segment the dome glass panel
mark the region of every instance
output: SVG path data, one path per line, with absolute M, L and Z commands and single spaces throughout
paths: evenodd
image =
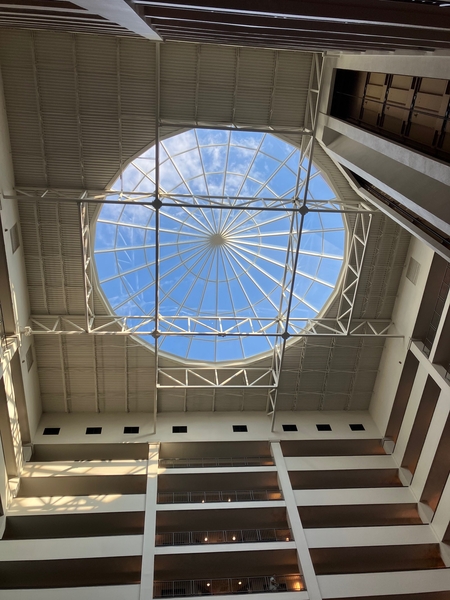
M 298 212 L 292 217 L 293 200 L 302 197 L 308 164 L 306 159 L 299 165 L 300 153 L 298 148 L 270 134 L 198 129 L 178 134 L 161 142 L 159 192 L 161 202 L 158 237 L 155 230 L 156 212 L 152 205 L 111 203 L 102 205 L 97 217 L 95 232 L 95 260 L 98 280 L 103 295 L 114 315 L 136 318 L 135 325 L 155 315 L 155 278 L 159 277 L 160 350 L 175 357 L 205 362 L 229 362 L 247 359 L 270 351 L 274 342 L 270 336 L 172 336 L 164 334 L 176 331 L 183 318 L 190 318 L 190 330 L 197 333 L 212 331 L 221 317 L 223 330 L 247 333 L 267 327 L 267 332 L 275 332 L 273 322 L 280 313 L 289 242 L 292 237 L 291 227 L 299 229 L 301 217 Z M 304 219 L 290 314 L 293 319 L 317 317 L 333 295 L 343 263 L 346 230 L 341 213 L 308 212 Z M 113 190 L 151 194 L 155 192 L 155 148 L 151 147 L 128 165 L 113 186 Z M 322 209 L 337 200 L 334 193 L 318 169 L 312 164 L 308 200 L 322 201 Z M 159 243 L 158 276 L 155 268 L 157 236 Z M 152 345 L 154 341 L 150 335 L 141 335 L 141 340 Z

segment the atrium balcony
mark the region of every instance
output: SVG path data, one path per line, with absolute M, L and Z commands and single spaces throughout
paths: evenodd
M 275 467 L 268 467 L 272 470 L 238 472 L 234 471 L 218 473 L 214 472 L 188 473 L 176 474 L 172 472 L 158 475 L 158 504 L 222 503 L 226 505 L 230 503 L 270 501 L 282 501 L 282 495 L 279 489 Z
M 242 593 L 248 593 L 299 592 L 305 590 L 305 584 L 298 565 L 297 553 L 294 547 L 282 549 L 257 549 L 241 546 L 239 551 L 229 548 L 217 549 L 202 547 L 200 552 L 192 552 L 190 547 L 179 547 L 171 553 L 164 554 L 156 553 L 155 558 L 154 598 L 206 595 L 232 595 Z
M 255 543 L 260 542 L 288 542 L 293 540 L 292 533 L 289 528 L 281 529 L 264 528 L 266 529 L 236 529 L 232 530 L 198 531 L 184 531 L 157 533 L 155 540 L 155 546 L 196 545 L 223 544 Z
M 305 589 L 304 581 L 301 576 L 296 574 L 282 576 L 275 578 L 275 582 L 271 581 L 271 577 L 267 576 L 261 577 L 246 577 L 228 578 L 208 579 L 180 580 L 159 582 L 155 582 L 154 587 L 154 598 L 180 597 L 184 597 L 204 595 L 232 595 L 246 593 L 289 592 L 297 592 Z

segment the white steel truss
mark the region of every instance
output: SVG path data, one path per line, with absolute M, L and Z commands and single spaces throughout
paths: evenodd
M 25 335 L 67 335 L 118 336 L 155 335 L 155 318 L 115 316 L 94 316 L 90 328 L 86 328 L 85 319 L 80 315 L 31 315 L 30 325 L 24 328 Z M 159 336 L 193 336 L 206 337 L 211 336 L 230 337 L 269 337 L 276 338 L 281 336 L 276 327 L 285 327 L 286 320 L 279 321 L 267 319 L 267 323 L 261 328 L 262 317 L 246 317 L 240 320 L 230 317 L 160 317 L 158 322 L 168 324 L 174 329 L 170 331 L 158 330 Z M 388 319 L 353 319 L 350 328 L 346 323 L 334 318 L 291 318 L 289 324 L 293 330 L 286 338 L 323 337 L 403 337 L 398 334 L 392 321 Z M 238 329 L 244 324 L 251 327 L 252 331 Z M 138 323 L 133 325 L 133 319 Z
M 289 134 L 298 133 L 301 137 L 299 165 L 306 164 L 306 176 L 302 181 L 299 168 L 294 198 L 270 198 L 216 195 L 168 194 L 160 189 L 159 154 L 161 128 L 176 125 L 161 121 L 159 114 L 159 44 L 157 44 L 156 60 L 157 82 L 156 106 L 155 169 L 155 191 L 151 193 L 118 190 L 78 190 L 23 188 L 17 189 L 13 197 L 20 201 L 52 201 L 60 203 L 78 203 L 79 215 L 85 303 L 85 315 L 33 315 L 25 331 L 26 335 L 152 336 L 154 340 L 155 392 L 154 410 L 156 423 L 158 389 L 201 388 L 258 388 L 267 390 L 267 412 L 272 415 L 272 428 L 275 418 L 278 386 L 283 364 L 286 346 L 290 339 L 305 337 L 399 337 L 391 320 L 354 319 L 353 313 L 367 245 L 369 237 L 372 213 L 379 212 L 365 200 L 313 199 L 308 195 L 312 170 L 322 67 L 320 55 L 314 55 L 309 87 L 305 127 L 279 130 L 271 128 L 257 128 L 257 133 Z M 202 316 L 189 317 L 179 315 L 171 316 L 160 313 L 159 257 L 160 245 L 159 239 L 161 210 L 167 207 L 199 208 L 199 204 L 213 210 L 261 211 L 261 202 L 270 201 L 263 211 L 288 214 L 290 219 L 290 229 L 277 318 Z M 90 204 L 110 204 L 148 206 L 155 214 L 155 310 L 152 316 L 104 316 L 95 314 L 94 301 L 94 260 L 89 219 Z M 300 318 L 291 316 L 291 310 L 305 217 L 312 212 L 347 214 L 350 232 L 337 316 L 333 318 Z M 229 337 L 266 337 L 273 349 L 270 367 L 196 365 L 169 367 L 162 365 L 161 339 L 166 336 Z M 210 127 L 206 124 L 178 124 L 182 127 Z M 223 127 L 229 130 L 252 131 L 247 128 Z M 210 128 L 221 129 L 214 124 Z
M 239 389 L 244 388 L 274 389 L 278 384 L 278 380 L 273 381 L 273 373 L 271 368 L 257 367 L 223 367 L 219 368 L 213 367 L 187 367 L 183 368 L 177 367 L 164 367 L 160 366 L 158 370 L 158 389 L 195 388 L 216 388 Z
M 64 203 L 104 204 L 144 206 L 155 208 L 156 193 L 148 193 L 110 189 L 106 190 L 81 190 L 50 188 L 31 188 L 21 187 L 16 189 L 14 195 L 6 195 L 5 198 L 20 201 L 36 201 L 43 200 Z M 176 207 L 199 208 L 199 202 L 192 202 L 195 197 L 203 206 L 221 210 L 232 210 L 261 211 L 261 202 L 270 202 L 271 206 L 265 206 L 263 211 L 272 212 L 293 213 L 300 212 L 300 206 L 293 203 L 293 198 L 251 197 L 227 195 L 175 194 L 160 192 L 157 197 L 162 207 Z M 307 198 L 306 205 L 309 212 L 352 214 L 362 213 L 366 214 L 377 213 L 378 209 L 372 206 L 362 198 L 353 200 L 337 198 L 333 199 L 317 199 Z
M 95 318 L 93 280 L 93 269 L 92 267 L 93 257 L 91 249 L 91 238 L 88 205 L 82 201 L 79 205 L 81 240 L 83 266 L 83 275 L 85 303 L 85 308 L 86 330 L 90 332 Z

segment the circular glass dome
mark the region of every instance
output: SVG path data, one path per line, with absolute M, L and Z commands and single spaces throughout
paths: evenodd
M 296 190 L 297 174 L 300 168 L 300 195 L 307 168 L 306 158 L 299 166 L 300 154 L 297 148 L 270 134 L 197 129 L 188 131 L 165 140 L 160 144 L 160 188 L 159 275 L 160 350 L 177 357 L 204 362 L 236 361 L 250 358 L 272 349 L 273 337 L 192 336 L 163 335 L 168 332 L 177 332 L 185 317 L 191 317 L 191 332 L 205 332 L 217 326 L 219 316 L 224 330 L 248 332 L 264 328 L 279 314 L 292 217 L 292 213 L 274 208 L 291 207 Z M 115 315 L 141 318 L 155 316 L 155 211 L 152 206 L 104 204 L 98 214 L 95 233 L 95 260 L 98 278 L 103 295 Z M 293 319 L 316 318 L 333 294 L 342 265 L 345 240 L 345 228 L 341 213 L 308 212 L 305 217 L 290 315 Z M 148 193 L 155 191 L 155 150 L 154 146 L 126 167 L 112 189 Z M 312 165 L 308 198 L 331 203 L 336 197 L 320 172 Z M 140 338 L 151 345 L 153 337 L 144 335 Z

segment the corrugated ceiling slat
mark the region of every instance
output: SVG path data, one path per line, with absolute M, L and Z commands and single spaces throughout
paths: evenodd
M 19 186 L 52 186 L 64 188 L 103 188 L 115 177 L 121 166 L 153 141 L 155 129 L 155 45 L 147 40 L 52 32 L 4 31 L 0 37 L 0 62 L 2 67 L 16 179 Z M 161 114 L 164 119 L 254 125 L 303 126 L 312 54 L 296 52 L 168 42 L 161 45 Z M 383 346 L 383 340 L 336 340 L 334 350 L 330 339 L 299 341 L 287 349 L 280 385 L 279 408 L 289 410 L 335 409 L 340 408 L 367 409 Z M 32 313 L 84 314 L 83 274 L 77 205 L 27 200 L 19 206 Z M 97 338 L 94 344 L 90 338 L 64 338 L 64 355 L 69 409 L 109 411 L 153 411 L 154 374 L 152 353 L 133 339 Z M 410 237 L 380 214 L 374 220 L 354 316 L 390 317 Z M 59 339 L 38 337 L 35 344 L 45 410 L 64 410 L 64 382 Z M 265 410 L 266 392 L 258 390 L 234 391 L 220 389 L 215 393 L 215 410 Z M 344 176 L 320 146 L 316 145 L 315 162 L 324 170 L 333 189 L 345 200 L 358 198 Z M 194 390 L 187 393 L 186 410 L 212 410 L 214 392 Z M 178 411 L 185 409 L 184 391 L 159 391 L 159 410 Z M 108 313 L 98 293 L 94 294 L 96 314 Z M 258 361 L 259 366 L 270 365 L 270 358 Z M 164 364 L 176 364 L 163 357 Z M 169 127 L 162 134 L 175 131 Z

